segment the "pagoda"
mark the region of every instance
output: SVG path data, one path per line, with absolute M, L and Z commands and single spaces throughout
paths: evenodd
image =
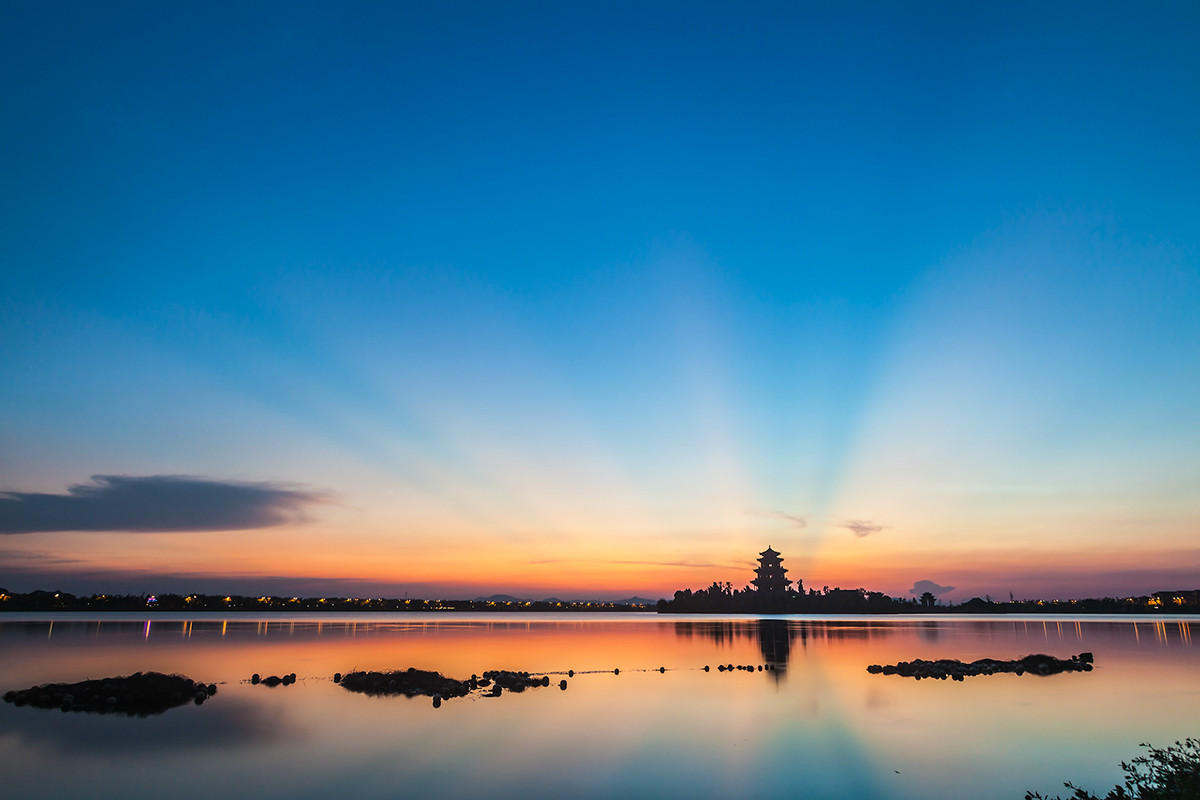
M 759 565 L 755 570 L 757 578 L 752 582 L 759 592 L 774 593 L 785 593 L 792 582 L 786 578 L 787 569 L 781 566 L 780 554 L 769 547 L 761 553 L 758 559 Z

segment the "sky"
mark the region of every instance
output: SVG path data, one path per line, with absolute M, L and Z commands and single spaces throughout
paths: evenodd
M 0 586 L 13 591 L 166 592 L 598 598 L 661 597 L 716 581 L 748 584 L 758 552 L 772 545 L 805 588 L 862 587 L 900 597 L 931 586 L 943 599 L 1118 596 L 1200 586 L 1200 55 L 1200 7 L 1194 3 L 352 2 L 12 2 L 0 9 Z

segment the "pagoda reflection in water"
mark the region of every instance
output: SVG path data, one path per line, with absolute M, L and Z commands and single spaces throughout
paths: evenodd
M 778 673 L 785 672 L 792 657 L 793 645 L 798 641 L 801 648 L 806 648 L 810 640 L 817 642 L 830 640 L 865 639 L 891 635 L 896 631 L 885 623 L 869 620 L 847 620 L 829 621 L 780 617 L 760 617 L 754 618 L 729 620 L 675 621 L 674 628 L 676 635 L 685 638 L 702 637 L 712 641 L 720 647 L 731 646 L 744 639 L 753 640 L 758 647 L 762 657 L 762 663 Z

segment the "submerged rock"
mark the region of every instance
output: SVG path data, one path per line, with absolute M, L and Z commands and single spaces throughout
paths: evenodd
M 945 660 L 929 661 L 918 659 L 893 665 L 869 665 L 866 670 L 872 674 L 899 675 L 918 679 L 951 679 L 961 682 L 965 677 L 1001 673 L 1048 675 L 1066 672 L 1087 672 L 1092 670 L 1092 653 L 1088 652 L 1073 656 L 1066 660 L 1043 654 L 1033 654 L 1017 660 L 1005 661 L 990 659 L 981 659 L 968 663 L 957 660 Z
M 217 691 L 215 684 L 202 684 L 180 675 L 170 675 L 154 672 L 138 673 L 125 677 L 116 677 L 72 683 L 47 684 L 5 693 L 4 700 L 19 706 L 29 705 L 47 709 L 60 709 L 65 712 L 115 713 L 133 716 L 145 716 L 162 713 L 171 708 L 191 702 L 200 705 Z

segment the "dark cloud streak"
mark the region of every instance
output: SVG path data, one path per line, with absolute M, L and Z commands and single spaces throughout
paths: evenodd
M 955 586 L 943 586 L 929 580 L 917 580 L 909 591 L 910 594 L 918 597 L 927 591 L 937 597 L 955 590 Z
M 840 526 L 852 532 L 856 537 L 861 538 L 883 531 L 886 526 L 872 522 L 868 520 L 848 520 L 840 524 Z
M 119 532 L 185 532 L 247 530 L 271 527 L 305 520 L 305 507 L 330 501 L 329 496 L 320 492 L 267 482 L 218 481 L 199 477 L 170 475 L 142 476 L 94 475 L 90 484 L 70 485 L 66 494 L 0 492 L 0 535 L 66 531 Z

